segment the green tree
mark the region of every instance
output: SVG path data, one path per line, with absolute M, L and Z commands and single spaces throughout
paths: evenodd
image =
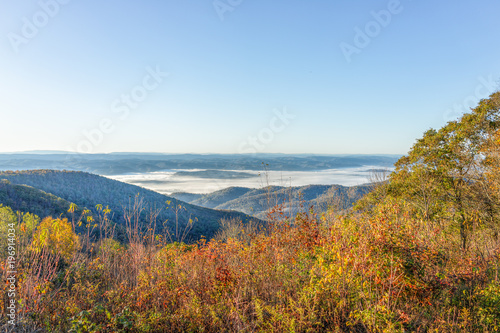
M 59 255 L 68 261 L 79 248 L 79 238 L 66 218 L 62 219 L 54 219 L 50 217 L 46 217 L 41 223 L 35 232 L 32 244 L 32 249 L 38 252 L 46 248 L 53 254 Z
M 388 198 L 402 200 L 410 204 L 421 218 L 430 221 L 450 220 L 458 224 L 463 249 L 467 247 L 470 227 L 474 224 L 487 221 L 493 226 L 498 224 L 498 195 L 494 195 L 491 180 L 497 179 L 498 164 L 494 158 L 498 158 L 498 142 L 494 138 L 498 136 L 500 124 L 499 100 L 500 92 L 496 92 L 487 99 L 482 100 L 472 112 L 464 115 L 459 120 L 449 122 L 439 130 L 429 129 L 413 146 L 407 156 L 402 157 L 396 164 L 396 169 L 390 176 L 390 181 L 382 185 L 358 204 L 358 208 L 366 208 L 382 202 Z M 497 153 L 492 153 L 495 147 Z

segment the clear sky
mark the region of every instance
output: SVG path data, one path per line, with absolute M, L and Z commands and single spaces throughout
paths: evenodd
M 176 0 L 60 0 L 22 1 L 0 0 L 0 105 L 1 113 L 0 152 L 35 150 L 69 150 L 92 153 L 127 151 L 185 153 L 235 153 L 262 152 L 339 154 L 348 153 L 375 153 L 404 154 L 424 131 L 431 127 L 438 128 L 499 87 L 500 71 L 500 2 L 496 0 L 457 1 L 365 0 L 354 1 L 340 0 Z

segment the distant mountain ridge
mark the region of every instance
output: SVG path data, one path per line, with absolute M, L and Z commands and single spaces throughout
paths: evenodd
M 370 165 L 382 167 L 392 167 L 399 157 L 394 155 L 321 155 L 249 154 L 159 154 L 137 153 L 93 154 L 81 154 L 71 153 L 65 154 L 58 152 L 49 154 L 37 153 L 18 153 L 0 154 L 0 170 L 13 170 L 46 169 L 84 171 L 104 175 L 115 175 L 131 173 L 139 173 L 181 169 L 186 170 L 194 169 L 229 170 L 244 170 L 263 171 L 263 169 L 285 171 L 308 171 L 360 167 Z
M 210 193 L 206 194 L 195 194 L 183 192 L 172 193 L 171 196 L 198 206 L 217 209 L 225 209 L 234 210 L 263 219 L 266 217 L 266 212 L 272 207 L 277 204 L 284 203 L 287 209 L 298 210 L 300 206 L 307 207 L 314 206 L 319 210 L 324 210 L 330 206 L 334 206 L 338 209 L 347 209 L 355 202 L 372 189 L 370 184 L 349 187 L 338 185 L 310 185 L 294 187 L 270 186 L 264 188 L 256 189 L 241 187 L 231 187 Z

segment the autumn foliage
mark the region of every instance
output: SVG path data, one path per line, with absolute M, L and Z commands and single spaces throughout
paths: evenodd
M 353 210 L 316 213 L 313 207 L 305 207 L 295 216 L 288 216 L 281 205 L 270 209 L 267 227 L 249 225 L 236 220 L 222 222 L 219 234 L 211 240 L 202 239 L 195 243 L 170 242 L 151 231 L 129 230 L 129 243 L 122 244 L 109 237 L 96 240 L 77 238 L 69 221 L 45 218 L 31 235 L 19 223 L 19 236 L 30 240 L 24 246 L 19 282 L 21 323 L 52 332 L 500 332 L 500 247 L 497 204 L 492 198 L 498 198 L 498 130 L 492 128 L 493 136 L 477 135 L 477 145 L 464 152 L 460 135 L 472 135 L 472 128 L 479 124 L 469 117 L 470 129 L 458 129 L 459 123 L 453 124 L 444 131 L 429 132 L 400 163 L 387 182 L 382 183 Z M 488 108 L 498 95 L 484 102 L 480 106 L 484 110 Z M 14 214 L 0 209 L 1 218 Z M 454 141 L 445 143 L 447 134 Z M 491 207 L 491 211 L 484 211 L 482 207 Z
M 73 230 L 71 225 L 67 219 L 54 219 L 50 217 L 46 217 L 39 225 L 35 234 L 34 235 L 32 243 L 32 249 L 37 252 L 40 252 L 46 250 L 53 255 L 58 255 L 67 260 L 71 260 L 72 256 L 78 249 L 79 245 L 79 241 L 78 237 Z

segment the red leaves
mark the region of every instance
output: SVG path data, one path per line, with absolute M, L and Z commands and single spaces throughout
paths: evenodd
M 225 286 L 233 282 L 233 277 L 231 271 L 226 267 L 222 266 L 218 266 L 217 268 L 216 266 L 216 273 L 215 277 L 216 281 Z

